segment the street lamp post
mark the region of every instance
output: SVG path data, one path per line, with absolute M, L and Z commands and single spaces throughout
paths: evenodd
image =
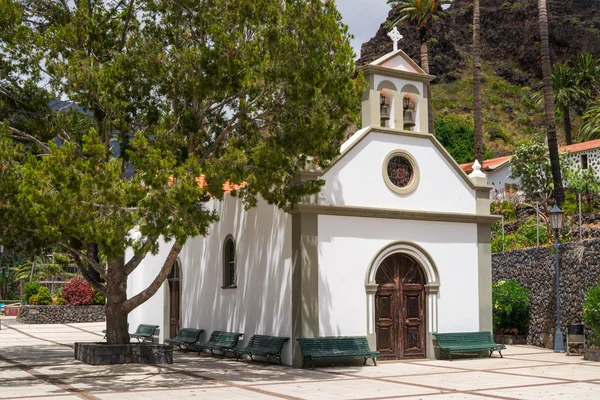
M 560 324 L 560 281 L 559 258 L 559 230 L 562 228 L 564 215 L 562 210 L 555 204 L 549 213 L 551 225 L 555 232 L 555 255 L 556 259 L 555 268 L 555 277 L 557 317 L 556 333 L 554 339 L 554 352 L 563 352 L 564 350 L 563 337 Z

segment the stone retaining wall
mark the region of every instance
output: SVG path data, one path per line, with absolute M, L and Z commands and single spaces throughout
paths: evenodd
M 60 324 L 86 322 L 101 322 L 105 321 L 105 307 L 100 305 L 80 306 L 73 306 L 65 305 L 61 306 L 49 305 L 25 305 L 20 308 L 19 313 L 17 317 L 17 321 L 28 324 Z
M 555 278 L 555 250 L 553 246 L 526 249 L 492 254 L 492 277 L 494 282 L 512 279 L 531 290 L 531 309 L 529 329 L 527 337 L 527 344 L 549 347 L 553 347 L 553 339 L 556 323 Z M 600 280 L 600 239 L 594 239 L 581 242 L 576 242 L 560 245 L 560 270 L 561 324 L 562 332 L 566 335 L 566 325 L 573 323 L 581 323 L 582 307 L 585 292 L 588 288 L 597 284 Z

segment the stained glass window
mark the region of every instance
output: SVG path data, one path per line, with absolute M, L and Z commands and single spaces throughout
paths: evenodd
M 404 188 L 410 184 L 413 178 L 414 173 L 412 165 L 408 159 L 399 155 L 397 155 L 390 158 L 388 162 L 387 168 L 387 172 L 389 179 L 391 183 L 400 188 Z

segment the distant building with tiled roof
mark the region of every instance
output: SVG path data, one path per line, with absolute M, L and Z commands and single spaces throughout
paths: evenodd
M 517 193 L 520 181 L 510 178 L 510 160 L 511 156 L 503 156 L 492 159 L 484 160 L 481 171 L 487 174 L 488 184 L 493 187 L 490 194 L 491 198 L 501 197 L 508 193 Z M 563 146 L 559 147 L 559 152 L 569 152 L 568 160 L 572 168 L 579 168 L 584 170 L 592 167 L 600 179 L 600 139 Z M 472 163 L 460 164 L 461 169 L 469 175 L 473 170 Z

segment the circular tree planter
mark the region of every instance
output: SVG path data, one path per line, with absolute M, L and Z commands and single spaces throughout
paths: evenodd
M 119 345 L 110 345 L 106 343 L 98 342 L 76 342 L 74 349 L 75 359 L 91 365 L 103 365 L 132 363 L 143 364 L 171 364 L 173 361 L 173 347 L 169 345 L 156 344 L 152 343 L 135 343 Z
M 600 349 L 589 349 L 584 352 L 584 360 L 599 362 L 600 362 Z

